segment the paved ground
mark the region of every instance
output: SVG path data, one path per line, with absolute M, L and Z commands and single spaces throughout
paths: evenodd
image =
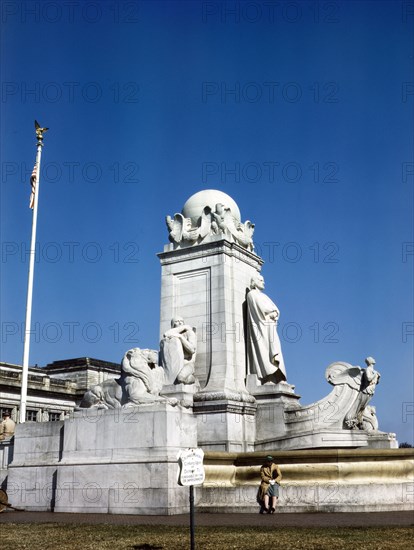
M 403 512 L 349 513 L 278 513 L 274 515 L 244 514 L 195 514 L 195 524 L 201 526 L 263 526 L 271 524 L 288 527 L 358 527 L 381 526 L 414 526 L 414 511 Z M 0 523 L 74 523 L 97 524 L 103 523 L 108 524 L 185 526 L 189 525 L 189 515 L 161 516 L 121 515 L 97 514 L 79 514 L 36 512 L 19 512 L 6 509 L 0 516 Z

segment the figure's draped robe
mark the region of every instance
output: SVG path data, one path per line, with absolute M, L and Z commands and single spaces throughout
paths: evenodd
M 277 307 L 268 296 L 254 287 L 247 295 L 247 316 L 248 338 L 248 357 L 249 373 L 256 374 L 261 381 L 272 375 L 273 381 L 277 383 L 281 381 L 286 381 L 286 374 L 279 336 L 276 329 L 277 323 L 268 316 L 273 312 L 278 311 Z
M 178 374 L 184 364 L 184 351 L 180 340 L 176 336 L 171 338 L 164 338 L 160 344 L 160 362 L 164 369 L 165 377 L 165 384 L 174 384 Z

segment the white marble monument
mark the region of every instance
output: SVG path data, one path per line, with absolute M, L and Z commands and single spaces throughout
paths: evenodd
M 127 351 L 122 359 L 120 377 L 94 386 L 84 395 L 78 411 L 64 422 L 17 425 L 12 453 L 7 447 L 7 456 L 12 457 L 6 476 L 8 486 L 16 488 L 13 504 L 27 509 L 83 512 L 165 514 L 181 513 L 189 509 L 185 488 L 177 486 L 177 455 L 182 448 L 201 447 L 207 454 L 218 450 L 219 461 L 233 460 L 229 473 L 236 472 L 234 462 L 242 452 L 246 464 L 256 464 L 255 451 L 286 451 L 302 449 L 352 449 L 364 447 L 370 451 L 397 448 L 396 436 L 379 431 L 375 408 L 370 402 L 380 379 L 373 357 L 367 357 L 365 369 L 337 360 L 326 369 L 325 378 L 334 387 L 327 397 L 303 407 L 290 381 L 277 328 L 280 313 L 278 307 L 264 291 L 264 281 L 261 271 L 263 260 L 254 252 L 253 223 L 243 221 L 238 207 L 232 198 L 219 190 L 204 190 L 190 197 L 180 213 L 166 219 L 170 243 L 158 255 L 161 265 L 160 348 L 156 350 L 135 348 Z M 213 509 L 221 509 L 220 497 L 215 496 Z M 359 495 L 368 495 L 365 484 Z M 229 486 L 232 491 L 237 484 L 235 479 Z
M 194 359 L 194 375 L 199 386 L 193 397 L 193 411 L 198 421 L 198 443 L 208 450 L 227 451 L 250 451 L 262 449 L 294 449 L 320 447 L 395 446 L 395 440 L 387 434 L 379 432 L 374 410 L 367 404 L 380 377 L 371 373 L 375 361 L 369 357 L 366 370 L 343 363 L 336 363 L 328 368 L 326 379 L 336 387 L 325 399 L 308 406 L 301 406 L 293 385 L 287 381 L 287 372 L 277 328 L 280 313 L 278 307 L 264 292 L 264 279 L 260 272 L 264 261 L 254 253 L 253 233 L 255 225 L 249 221 L 243 223 L 239 208 L 232 198 L 218 190 L 203 190 L 189 198 L 180 212 L 166 218 L 170 242 L 159 255 L 162 267 L 161 296 L 161 344 L 173 317 L 183 316 L 197 337 Z M 366 388 L 363 383 L 371 376 L 373 380 Z M 346 365 L 342 370 L 337 365 Z
M 195 374 L 201 388 L 194 396 L 194 411 L 198 420 L 198 441 L 205 449 L 231 451 L 246 451 L 254 449 L 256 402 L 246 389 L 246 365 L 244 305 L 251 279 L 260 269 L 263 262 L 253 251 L 253 236 L 254 225 L 248 221 L 242 223 L 239 208 L 229 196 L 218 190 L 204 190 L 187 199 L 181 213 L 166 217 L 171 244 L 164 246 L 164 252 L 158 254 L 162 268 L 161 293 L 161 334 L 165 333 L 171 318 L 181 314 L 197 331 L 197 355 L 195 363 Z

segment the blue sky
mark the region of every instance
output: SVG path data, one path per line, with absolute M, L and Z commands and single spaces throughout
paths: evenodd
M 265 262 L 266 291 L 281 309 L 281 337 L 288 376 L 306 405 L 331 391 L 323 372 L 332 361 L 341 360 L 363 366 L 364 357 L 374 356 L 382 376 L 374 399 L 381 430 L 396 432 L 400 441 L 413 442 L 413 79 L 413 5 L 397 1 L 295 2 L 87 2 L 63 3 L 37 2 L 2 2 L 1 201 L 1 360 L 20 364 L 23 350 L 20 325 L 24 322 L 31 220 L 29 179 L 36 153 L 33 119 L 48 127 L 43 154 L 38 229 L 39 254 L 36 266 L 32 322 L 35 329 L 29 363 L 42 366 L 54 360 L 87 356 L 118 362 L 128 347 L 158 347 L 159 325 L 160 267 L 156 255 L 168 241 L 163 216 L 180 211 L 187 198 L 203 188 L 217 188 L 231 195 L 239 205 L 243 219 L 256 223 L 255 243 Z

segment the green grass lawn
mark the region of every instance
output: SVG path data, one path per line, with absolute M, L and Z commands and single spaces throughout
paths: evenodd
M 280 528 L 238 527 L 196 527 L 196 550 L 232 549 L 261 550 L 268 548 L 290 550 L 326 550 L 406 549 L 414 546 L 414 529 L 409 527 L 331 528 L 300 528 L 284 527 Z M 190 548 L 189 529 L 185 527 L 66 524 L 47 523 L 43 524 L 21 524 L 5 523 L 0 525 L 0 546 L 2 550 L 142 550 L 169 549 L 186 550 Z

